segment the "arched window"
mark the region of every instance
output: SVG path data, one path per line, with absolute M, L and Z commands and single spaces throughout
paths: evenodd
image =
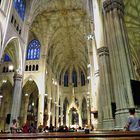
M 64 77 L 64 86 L 67 87 L 68 87 L 68 72 L 66 70 Z
M 85 76 L 83 72 L 81 70 L 81 86 L 84 86 L 85 84 Z
M 8 54 L 5 54 L 4 57 L 4 62 L 10 62 L 11 60 Z
M 33 40 L 29 43 L 27 51 L 26 60 L 38 60 L 40 57 L 40 46 L 41 46 L 39 41 L 35 39 Z
M 14 7 L 16 10 L 21 19 L 24 20 L 25 14 L 26 5 L 25 0 L 14 0 Z
M 73 70 L 72 75 L 72 82 L 74 85 L 74 87 L 77 87 L 77 74 L 75 70 Z

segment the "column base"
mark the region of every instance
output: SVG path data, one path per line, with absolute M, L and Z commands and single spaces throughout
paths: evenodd
M 114 119 L 112 118 L 108 118 L 110 119 L 104 119 L 103 122 L 103 130 L 114 130 Z
M 129 111 L 128 110 L 130 109 L 121 109 L 117 110 L 117 112 L 115 114 L 115 130 L 122 130 L 126 124 L 127 123 L 127 119 L 129 115 Z
M 102 126 L 104 125 L 101 124 L 103 123 L 98 121 L 96 130 L 102 130 Z

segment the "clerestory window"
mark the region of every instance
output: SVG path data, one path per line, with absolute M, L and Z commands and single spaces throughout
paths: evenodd
M 39 41 L 35 39 L 31 41 L 28 46 L 27 51 L 26 60 L 36 60 L 40 59 L 40 46 L 41 46 Z
M 77 74 L 75 70 L 73 70 L 72 75 L 72 82 L 74 85 L 74 87 L 77 87 Z
M 16 10 L 21 19 L 24 20 L 25 14 L 26 5 L 25 0 L 14 0 L 14 7 Z
M 66 70 L 64 77 L 64 87 L 68 87 L 68 72 Z

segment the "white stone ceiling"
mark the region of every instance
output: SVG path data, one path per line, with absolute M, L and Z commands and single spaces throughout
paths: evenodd
M 86 71 L 88 61 L 88 57 L 86 40 L 85 36 L 90 33 L 89 28 L 89 21 L 87 13 L 85 9 L 86 7 L 86 0 L 34 0 L 31 9 L 31 13 L 30 21 L 33 21 L 31 27 L 31 31 L 40 41 L 42 45 L 42 52 L 48 55 L 49 61 L 53 67 L 54 71 L 61 71 L 66 69 L 72 67 Z M 140 10 L 140 0 L 124 0 L 125 6 L 125 19 L 130 45 L 130 50 L 133 57 L 133 61 L 137 67 L 140 67 Z
M 130 50 L 133 57 L 133 61 L 138 68 L 140 68 L 140 0 L 124 0 L 125 4 L 125 20 L 128 33 L 129 40 L 130 46 Z
M 88 63 L 88 56 L 87 51 L 86 38 L 85 34 L 88 28 L 88 19 L 84 6 L 86 6 L 82 2 L 82 0 L 55 0 L 47 1 L 43 0 L 39 3 L 41 3 L 41 7 L 38 14 L 35 18 L 33 22 L 31 27 L 31 31 L 40 41 L 42 45 L 42 50 L 44 54 L 48 54 L 49 63 L 54 66 L 53 67 L 54 71 L 58 71 L 66 70 L 71 67 L 79 69 L 85 71 Z

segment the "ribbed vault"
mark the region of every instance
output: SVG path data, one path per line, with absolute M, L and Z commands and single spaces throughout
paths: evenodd
M 140 0 L 124 0 L 125 4 L 125 20 L 127 28 L 129 40 L 131 52 L 132 52 L 131 55 L 132 53 L 134 63 L 138 66 L 136 67 L 140 67 Z
M 52 1 L 48 1 L 46 0 L 46 1 L 42 1 L 43 5 L 46 3 L 46 7 L 44 7 L 45 11 L 41 6 L 42 11 L 35 18 L 33 22 L 31 27 L 31 31 L 41 42 L 43 48 L 41 48 L 43 52 L 47 54 L 47 62 L 51 65 L 54 72 L 59 71 L 61 72 L 63 70 L 71 67 L 80 69 L 84 71 L 86 69 L 88 61 L 88 54 L 85 35 L 88 29 L 89 22 L 87 13 L 84 7 L 85 6 L 82 0 L 73 1 L 73 0 L 69 1 L 59 0 Z
M 32 23 L 30 30 L 30 33 L 34 34 L 40 41 L 42 46 L 41 50 L 44 54 L 41 55 L 47 55 L 47 61 L 52 67 L 53 71 L 61 73 L 66 70 L 72 67 L 80 69 L 86 72 L 86 68 L 88 61 L 88 56 L 87 45 L 85 36 L 90 33 L 89 22 L 89 17 L 87 13 L 86 6 L 86 2 L 83 0 L 68 0 L 70 1 L 62 0 L 34 0 L 32 3 L 30 16 L 28 20 Z M 130 44 L 130 51 L 131 51 L 134 63 L 139 67 L 140 65 L 140 27 L 140 0 L 134 0 L 132 1 L 128 0 L 124 0 L 125 8 L 125 21 L 128 33 L 128 36 Z

